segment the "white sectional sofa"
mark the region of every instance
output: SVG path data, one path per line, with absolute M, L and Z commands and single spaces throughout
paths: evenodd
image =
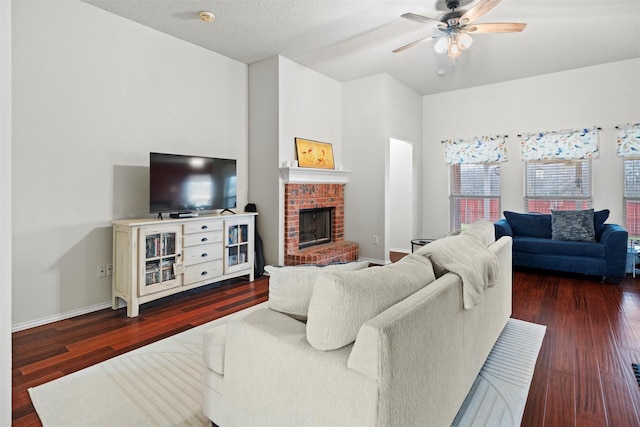
M 303 269 L 292 272 L 314 281 L 309 288 L 307 316 L 292 316 L 278 303 L 254 310 L 207 332 L 204 341 L 205 379 L 203 407 L 205 415 L 219 426 L 445 426 L 450 425 L 511 313 L 512 280 L 511 257 L 511 238 L 507 236 L 495 242 L 493 223 L 483 221 L 473 225 L 468 233 L 437 240 L 394 264 L 351 271 L 317 272 L 311 277 Z M 279 287 L 282 283 L 273 276 L 270 286 Z

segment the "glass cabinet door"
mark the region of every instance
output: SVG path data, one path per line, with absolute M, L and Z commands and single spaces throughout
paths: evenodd
M 181 276 L 176 273 L 177 264 L 181 262 L 181 227 L 164 227 L 160 230 L 141 230 L 140 241 L 141 257 L 144 263 L 143 276 L 140 281 L 140 294 L 142 295 L 177 286 L 180 286 L 180 282 Z
M 249 236 L 252 232 L 252 222 L 245 220 L 236 220 L 234 221 L 225 221 L 225 234 L 226 238 L 225 257 L 225 273 L 230 273 L 244 270 L 250 267 L 252 262 L 251 243 Z

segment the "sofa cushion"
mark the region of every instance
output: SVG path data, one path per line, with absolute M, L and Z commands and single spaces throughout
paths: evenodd
M 547 214 L 523 213 L 504 211 L 503 213 L 505 217 L 512 229 L 514 236 L 534 237 L 543 238 L 552 238 L 552 228 L 551 215 Z
M 428 258 L 417 254 L 410 254 L 399 261 L 382 267 L 374 267 L 358 271 L 333 273 L 325 273 L 317 276 L 309 308 L 306 330 L 308 342 L 317 350 L 334 350 L 345 346 L 355 341 L 358 331 L 363 324 L 387 309 L 435 280 L 432 264 Z
M 552 239 L 570 241 L 595 242 L 594 209 L 587 209 L 585 210 L 552 210 Z
M 524 237 L 518 237 L 513 239 L 513 252 L 521 253 L 566 256 L 573 256 L 602 259 L 605 255 L 605 245 L 600 243 L 569 241 L 547 239 Z
M 610 212 L 607 208 L 603 210 L 597 211 L 594 212 L 594 221 L 595 237 L 596 241 L 600 241 L 601 236 L 604 228 L 604 222 L 608 219 Z
M 299 320 L 306 320 L 307 314 L 315 280 L 317 275 L 324 272 L 354 271 L 366 268 L 370 263 L 367 261 L 362 261 L 322 266 L 289 266 L 285 267 L 271 266 L 265 266 L 265 270 L 269 276 L 269 296 L 268 305 L 270 309 L 286 314 Z

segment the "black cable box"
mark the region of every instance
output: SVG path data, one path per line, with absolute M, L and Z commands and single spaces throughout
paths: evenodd
M 170 217 L 173 218 L 191 218 L 198 217 L 198 213 L 192 212 L 180 212 L 176 213 L 170 213 Z

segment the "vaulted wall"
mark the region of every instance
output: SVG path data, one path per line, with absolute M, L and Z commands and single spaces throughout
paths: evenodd
M 600 158 L 593 160 L 593 208 L 611 210 L 609 222 L 622 223 L 623 160 L 615 155 L 616 139 L 614 126 L 626 123 L 637 123 L 640 118 L 640 58 L 502 83 L 423 97 L 424 148 L 423 165 L 423 225 L 425 237 L 438 237 L 448 232 L 448 186 L 448 170 L 445 164 L 441 140 L 452 138 L 492 135 L 508 135 L 507 146 L 509 161 L 501 164 L 502 210 L 523 211 L 523 171 L 518 134 L 530 132 L 558 130 L 580 127 L 599 126 Z

